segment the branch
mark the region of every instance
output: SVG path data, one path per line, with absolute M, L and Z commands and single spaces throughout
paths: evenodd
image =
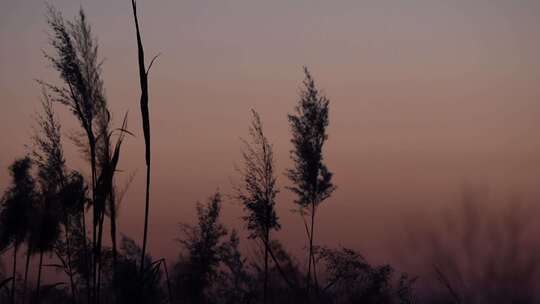
M 281 267 L 273 252 L 271 248 L 267 243 L 266 246 L 273 260 L 277 267 L 279 272 L 285 281 L 289 286 L 292 290 L 293 289 L 295 288 L 294 284 L 290 281 Z
M 449 281 L 442 271 L 436 266 L 438 265 L 433 265 L 435 271 L 437 275 L 437 279 L 446 287 L 454 299 L 456 303 L 461 303 L 461 301 L 459 296 L 455 290 L 452 287 Z
M 154 56 L 150 62 L 150 63 L 145 73 L 146 73 L 147 76 L 154 62 L 161 54 L 162 53 L 158 53 L 158 54 Z

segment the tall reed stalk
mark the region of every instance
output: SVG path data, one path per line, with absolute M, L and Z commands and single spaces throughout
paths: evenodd
M 143 242 L 141 254 L 140 269 L 141 274 L 144 270 L 144 261 L 146 253 L 148 230 L 149 209 L 150 201 L 150 187 L 151 157 L 150 134 L 150 128 L 149 109 L 148 105 L 149 101 L 148 86 L 148 73 L 153 63 L 157 56 L 152 59 L 147 69 L 145 66 L 144 55 L 144 50 L 140 33 L 136 7 L 136 1 L 132 0 L 132 6 L 136 30 L 138 57 L 138 61 L 140 84 L 141 89 L 140 104 L 142 119 L 145 144 L 146 179 L 145 209 L 144 228 Z

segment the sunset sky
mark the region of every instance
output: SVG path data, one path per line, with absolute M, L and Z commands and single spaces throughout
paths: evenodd
M 149 240 L 150 254 L 170 258 L 177 254 L 178 222 L 194 222 L 195 201 L 204 200 L 217 189 L 231 195 L 231 185 L 239 179 L 233 166 L 240 163 L 241 137 L 246 137 L 252 107 L 261 114 L 267 136 L 274 145 L 280 189 L 277 206 L 283 229 L 278 236 L 293 250 L 301 250 L 305 239 L 301 219 L 291 212 L 293 196 L 284 188 L 289 183 L 282 173 L 289 167 L 290 135 L 286 114 L 293 111 L 303 77 L 302 66 L 307 66 L 331 102 L 329 136 L 325 152 L 328 167 L 334 172 L 338 190 L 320 208 L 317 243 L 340 244 L 364 251 L 369 258 L 386 246 L 388 239 L 399 238 L 404 216 L 457 203 L 463 184 L 478 185 L 502 200 L 516 194 L 531 202 L 540 198 L 540 1 L 534 0 L 406 0 L 361 0 L 339 1 L 280 0 L 268 1 L 238 0 L 139 0 L 139 16 L 148 61 L 155 54 L 161 53 L 150 73 L 150 105 L 152 129 L 153 168 Z M 116 185 L 121 189 L 133 174 L 136 174 L 120 208 L 120 231 L 140 241 L 143 229 L 145 165 L 139 106 L 139 92 L 135 34 L 129 0 L 49 1 L 71 20 L 82 5 L 99 41 L 107 98 L 118 127 L 125 112 L 129 111 L 129 130 L 136 134 L 125 141 Z M 61 84 L 41 52 L 49 51 L 44 1 L 29 0 L 1 0 L 0 13 L 0 188 L 3 192 L 9 179 L 7 167 L 15 158 L 24 155 L 32 133 L 33 116 L 39 108 L 40 88 L 35 79 Z M 67 137 L 79 127 L 67 111 L 58 104 L 57 111 L 62 120 L 68 166 L 89 173 L 89 168 Z M 224 222 L 230 227 L 242 228 L 240 206 L 226 198 L 223 208 Z

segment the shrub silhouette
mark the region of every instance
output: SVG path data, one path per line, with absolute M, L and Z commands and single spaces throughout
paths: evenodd
M 10 294 L 11 302 L 15 303 L 17 256 L 19 246 L 24 242 L 30 231 L 32 209 L 37 197 L 35 191 L 35 181 L 30 172 L 33 163 L 29 157 L 25 157 L 20 159 L 15 160 L 9 169 L 12 180 L 11 185 L 2 197 L 2 204 L 0 212 L 0 251 L 4 251 L 9 246 L 13 246 L 13 254 L 12 275 L 9 279 L 11 280 L 11 289 Z
M 176 263 L 173 273 L 173 282 L 180 292 L 175 298 L 193 303 L 211 303 L 210 288 L 213 281 L 217 279 L 218 275 L 218 269 L 225 251 L 226 246 L 222 239 L 227 235 L 227 230 L 219 221 L 221 206 L 221 194 L 215 193 L 205 204 L 197 203 L 197 217 L 198 221 L 196 225 L 181 224 L 181 228 L 184 234 L 179 241 L 185 251 L 185 256 L 180 256 L 180 260 Z

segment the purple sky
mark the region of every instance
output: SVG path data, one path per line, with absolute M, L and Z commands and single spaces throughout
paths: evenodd
M 326 155 L 329 168 L 334 171 L 338 192 L 319 209 L 318 242 L 332 245 L 341 244 L 370 252 L 382 251 L 388 239 L 400 237 L 403 216 L 455 203 L 463 183 L 487 187 L 498 196 L 518 194 L 530 201 L 540 199 L 540 1 L 473 0 L 461 1 L 423 0 L 395 1 L 384 0 L 318 1 L 299 0 L 253 1 L 166 0 L 162 1 L 139 1 L 140 18 L 147 57 L 162 52 L 150 75 L 150 103 L 153 143 L 153 172 L 149 245 L 151 254 L 171 258 L 177 254 L 177 244 L 171 245 L 178 232 L 177 222 L 193 222 L 195 201 L 203 200 L 219 187 L 226 195 L 237 178 L 233 166 L 240 161 L 240 137 L 246 137 L 251 107 L 259 111 L 274 149 L 282 192 L 277 199 L 283 230 L 279 235 L 293 251 L 304 247 L 304 234 L 299 216 L 290 213 L 293 198 L 284 187 L 288 182 L 282 173 L 289 165 L 290 138 L 286 115 L 293 110 L 303 76 L 301 67 L 306 64 L 331 101 L 330 127 Z M 138 136 L 126 140 L 117 182 L 121 188 L 132 174 L 137 174 L 123 201 L 120 213 L 120 230 L 139 240 L 142 234 L 144 191 L 144 157 L 138 98 L 139 94 L 134 31 L 129 1 L 49 1 L 71 19 L 82 5 L 99 38 L 106 93 L 118 125 L 124 113 L 129 110 L 129 129 Z M 41 53 L 48 49 L 44 2 L 32 0 L 3 0 L 0 4 L 0 130 L 0 190 L 8 182 L 7 167 L 14 158 L 23 154 L 31 133 L 32 116 L 39 107 L 40 88 L 33 79 L 59 83 Z M 241 207 L 227 200 L 224 205 L 224 223 L 240 229 Z M 88 168 L 67 138 L 64 143 L 69 166 L 88 173 Z M 57 106 L 66 137 L 78 127 L 65 109 Z

